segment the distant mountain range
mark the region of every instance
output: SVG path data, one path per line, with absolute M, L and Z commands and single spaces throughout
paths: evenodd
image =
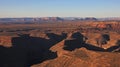
M 76 17 L 42 17 L 38 18 L 0 18 L 0 22 L 2 23 L 13 22 L 20 22 L 18 23 L 27 22 L 27 23 L 34 22 L 51 22 L 55 21 L 59 22 L 66 21 L 108 21 L 112 20 L 116 21 L 120 21 L 120 17 L 110 18 L 100 18 L 88 17 L 84 18 Z

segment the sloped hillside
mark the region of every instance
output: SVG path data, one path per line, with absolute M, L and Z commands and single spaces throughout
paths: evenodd
M 120 53 L 116 53 L 102 52 L 91 51 L 84 48 L 79 48 L 81 49 L 77 49 L 71 52 L 69 52 L 65 54 L 64 54 L 57 58 L 53 60 L 49 60 L 44 62 L 40 64 L 33 65 L 32 67 L 120 67 L 120 63 L 119 65 L 120 59 Z
M 49 49 L 52 50 L 50 51 L 57 52 L 58 57 L 54 59 L 48 60 L 45 61 L 39 64 L 36 64 L 30 67 L 120 67 L 120 63 L 119 65 L 120 59 L 120 55 L 119 51 L 117 52 L 112 52 L 107 50 L 114 50 L 113 47 L 113 45 L 109 45 L 109 48 L 105 49 L 91 44 L 84 43 L 82 44 L 76 41 L 73 38 L 69 39 L 71 41 L 67 41 L 69 37 L 69 35 L 66 39 L 58 43 Z M 66 42 L 68 42 L 72 43 L 72 47 L 76 46 L 77 45 L 76 42 L 80 44 L 77 44 L 81 46 L 74 47 L 76 48 L 72 50 L 71 52 L 71 50 L 67 50 L 63 48 L 66 47 L 66 46 L 70 48 L 71 48 L 71 44 L 68 45 L 70 46 L 66 45 Z M 70 38 L 72 36 L 71 34 Z M 119 49 L 119 46 L 118 47 Z

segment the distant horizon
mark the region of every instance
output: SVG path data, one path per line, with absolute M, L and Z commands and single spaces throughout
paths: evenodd
M 0 18 L 10 18 L 8 17 L 12 18 L 19 17 L 17 18 L 22 17 L 94 17 L 98 18 L 113 17 L 120 17 L 120 8 L 119 10 L 120 4 L 119 5 L 120 1 L 120 0 L 1 0 L 0 5 Z
M 43 16 L 41 17 L 0 17 L 1 18 L 43 18 L 50 17 L 54 17 L 67 18 L 120 18 L 120 17 L 77 17 L 67 16 L 63 17 L 59 16 Z

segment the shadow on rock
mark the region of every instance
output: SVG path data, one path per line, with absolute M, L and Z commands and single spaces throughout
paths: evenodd
M 57 53 L 55 52 L 53 52 L 49 50 L 50 48 L 51 47 L 57 43 L 65 38 L 65 36 L 61 35 L 62 36 L 51 33 L 46 34 L 48 35 L 49 39 L 42 38 L 38 37 L 29 37 L 31 36 L 24 34 L 26 35 L 18 35 L 21 37 L 13 37 L 12 40 L 12 45 L 14 45 L 10 48 L 7 48 L 0 46 L 0 67 L 29 67 L 34 64 L 40 63 L 46 60 L 53 59 L 57 57 Z
M 94 46 L 90 44 L 84 44 L 84 46 L 82 46 L 89 50 L 96 51 L 100 51 L 104 52 L 105 50 L 102 48 Z
M 111 47 L 106 50 L 106 51 L 111 52 L 120 52 L 120 41 L 119 39 L 116 43 L 116 45 Z
M 105 51 L 103 48 L 97 47 L 90 44 L 87 44 L 86 41 L 88 38 L 83 35 L 79 32 L 74 32 L 76 33 L 73 33 L 70 37 L 65 40 L 64 47 L 64 48 L 62 49 L 71 51 L 76 49 L 77 48 L 85 47 L 86 48 L 89 50 L 98 51 Z

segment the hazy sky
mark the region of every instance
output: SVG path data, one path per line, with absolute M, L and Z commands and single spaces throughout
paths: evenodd
M 0 17 L 44 17 L 48 16 L 50 17 L 55 16 L 66 17 L 70 17 L 68 16 L 73 17 L 120 17 L 120 0 L 0 0 Z

